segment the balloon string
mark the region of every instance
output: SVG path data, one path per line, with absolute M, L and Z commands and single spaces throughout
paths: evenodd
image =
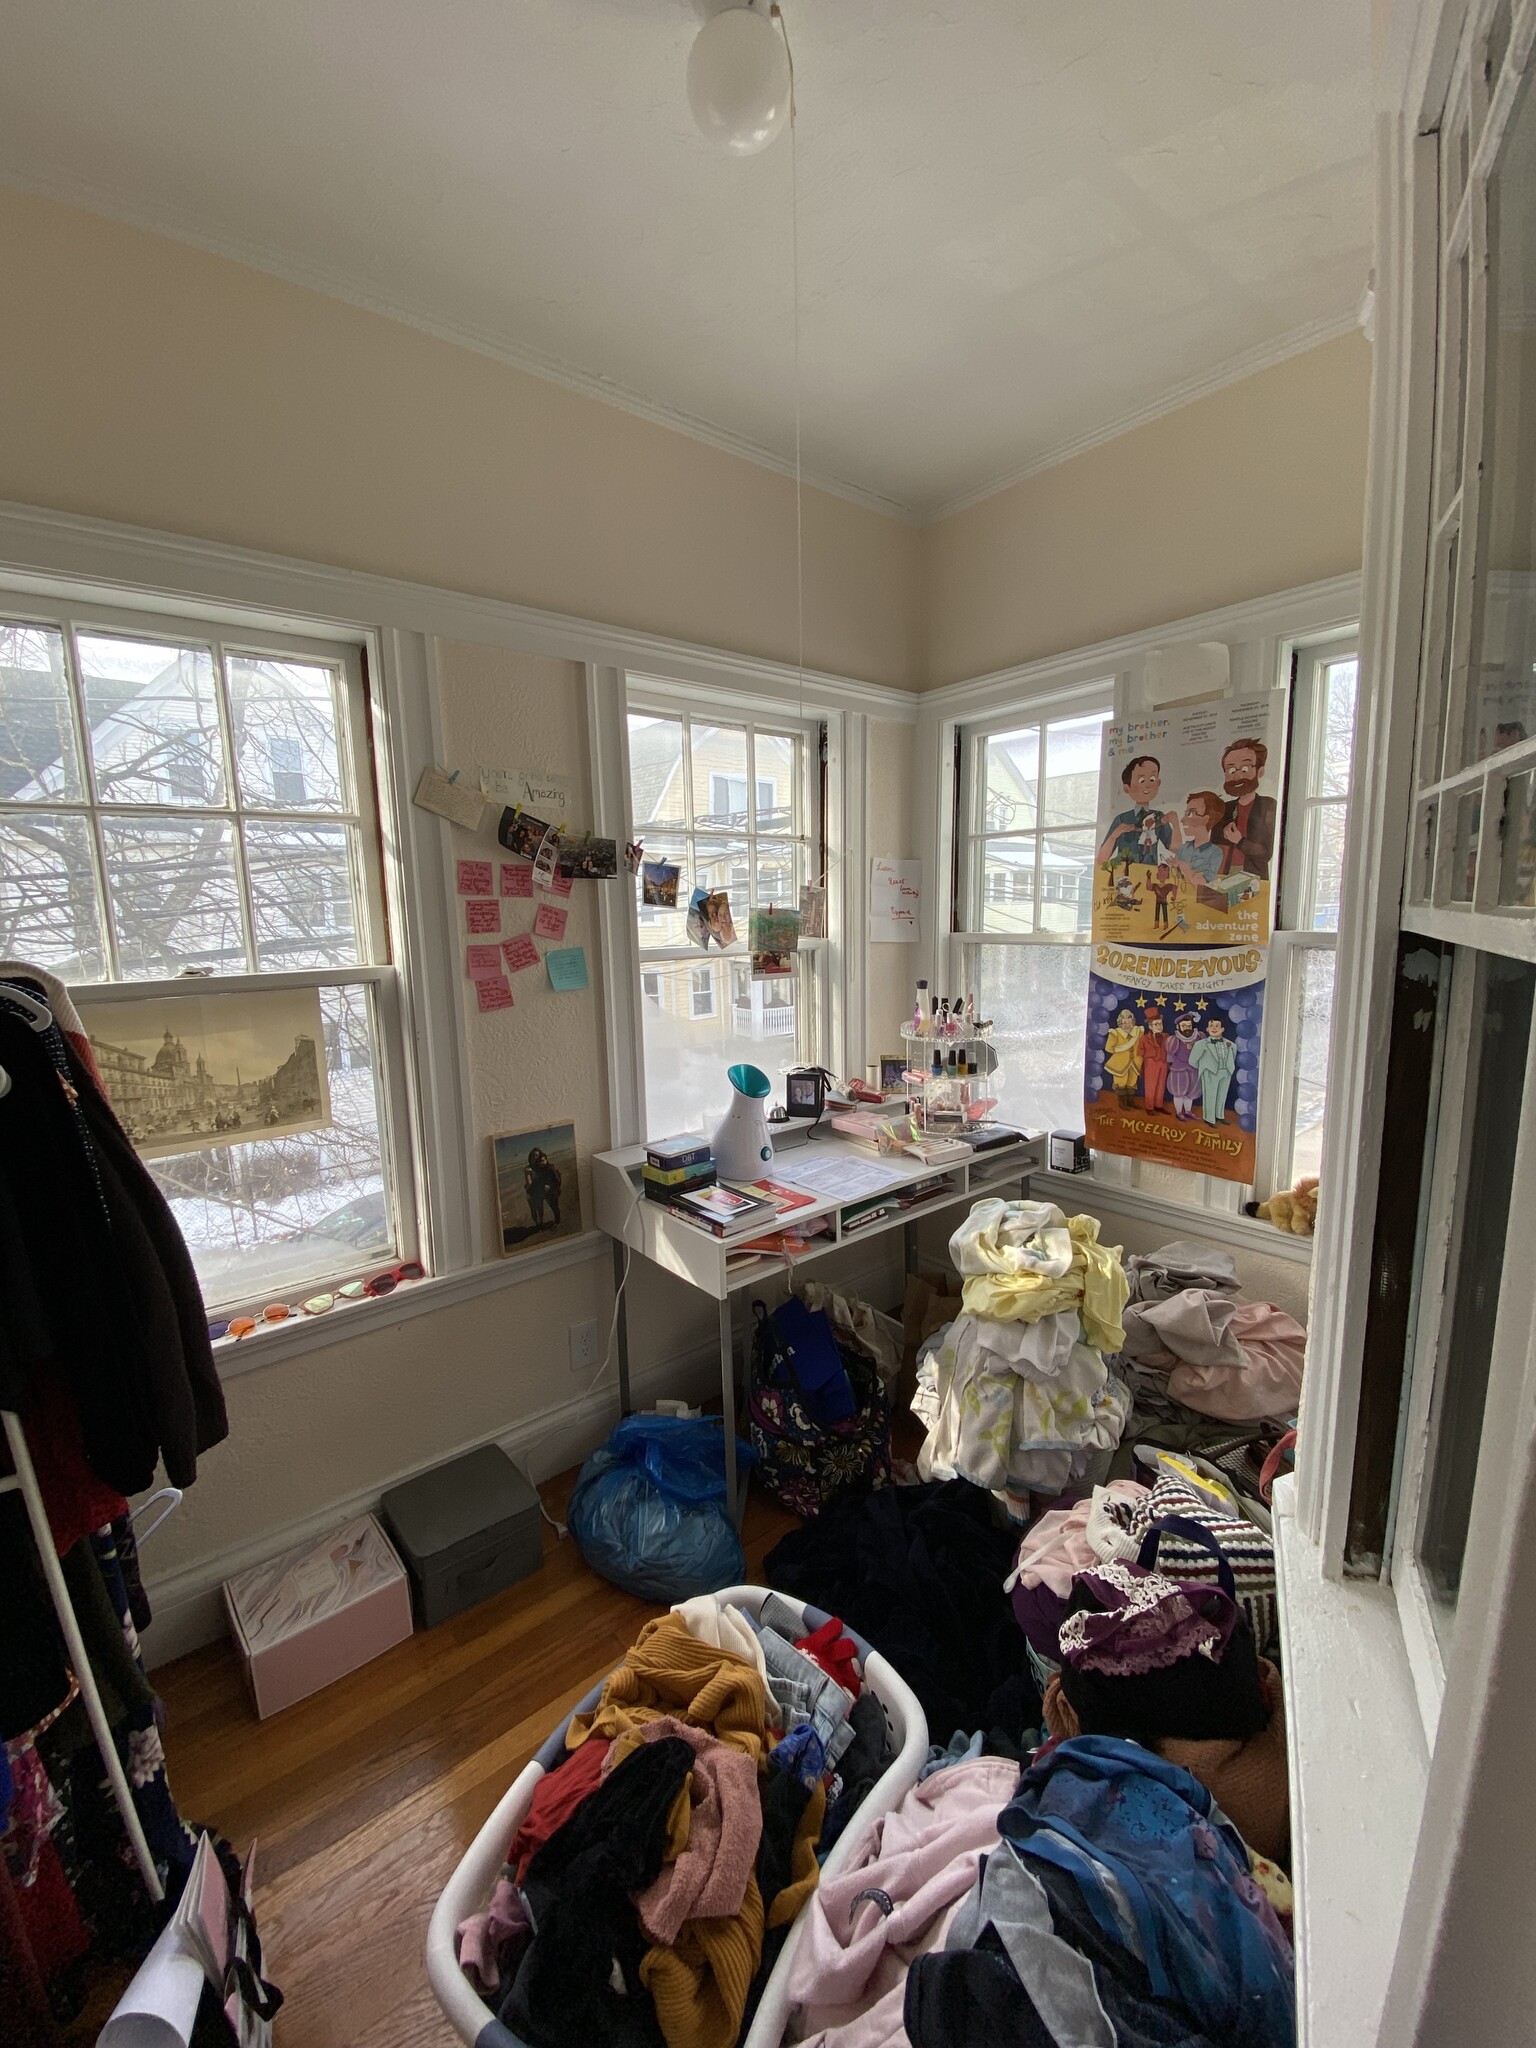
M 771 10 L 784 38 L 790 78 L 790 143 L 793 343 L 792 366 L 794 405 L 798 713 L 800 722 L 804 724 L 804 661 L 805 641 L 804 608 L 802 423 L 801 352 L 801 298 L 798 191 L 797 116 L 793 52 L 782 10 L 776 1 Z

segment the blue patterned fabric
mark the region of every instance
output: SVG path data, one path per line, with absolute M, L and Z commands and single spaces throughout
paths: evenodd
M 1098 1926 L 1144 1962 L 1155 1997 L 1179 2002 L 1211 2038 L 1232 2048 L 1294 2048 L 1293 1956 L 1278 1922 L 1252 1878 L 1242 1842 L 1200 1781 L 1137 1744 L 1101 1735 L 1067 1740 L 1026 1772 L 1014 1799 L 999 1818 L 999 1832 L 1025 1860 L 1054 1865 L 1074 1878 Z

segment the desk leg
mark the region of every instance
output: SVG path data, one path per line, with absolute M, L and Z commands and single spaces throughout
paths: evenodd
M 617 1372 L 621 1419 L 632 1413 L 627 1332 L 627 1306 L 624 1296 L 624 1283 L 626 1266 L 626 1247 L 620 1239 L 613 1239 L 613 1267 L 616 1296 L 616 1318 L 615 1339 L 617 1347 Z
M 734 1338 L 731 1300 L 728 1294 L 719 1301 L 719 1328 L 726 1497 L 738 1529 L 743 1519 L 744 1499 L 739 1492 L 736 1456 L 736 1402 Z
M 904 1263 L 906 1275 L 915 1275 L 918 1270 L 918 1259 L 916 1225 L 909 1222 L 903 1226 Z

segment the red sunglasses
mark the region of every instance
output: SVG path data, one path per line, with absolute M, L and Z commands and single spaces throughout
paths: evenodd
M 386 1272 L 364 1281 L 351 1282 L 337 1292 L 344 1298 L 355 1299 L 365 1296 L 377 1298 L 389 1294 L 403 1281 L 418 1280 L 425 1277 L 425 1267 L 418 1261 L 405 1262 Z

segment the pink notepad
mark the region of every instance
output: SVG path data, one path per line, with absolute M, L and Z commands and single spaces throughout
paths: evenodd
M 457 863 L 457 893 L 462 896 L 481 896 L 490 894 L 493 887 L 492 863 L 488 860 L 460 859 Z
M 533 929 L 535 936 L 559 940 L 564 938 L 569 912 L 563 907 L 550 904 L 541 904 L 537 913 Z

